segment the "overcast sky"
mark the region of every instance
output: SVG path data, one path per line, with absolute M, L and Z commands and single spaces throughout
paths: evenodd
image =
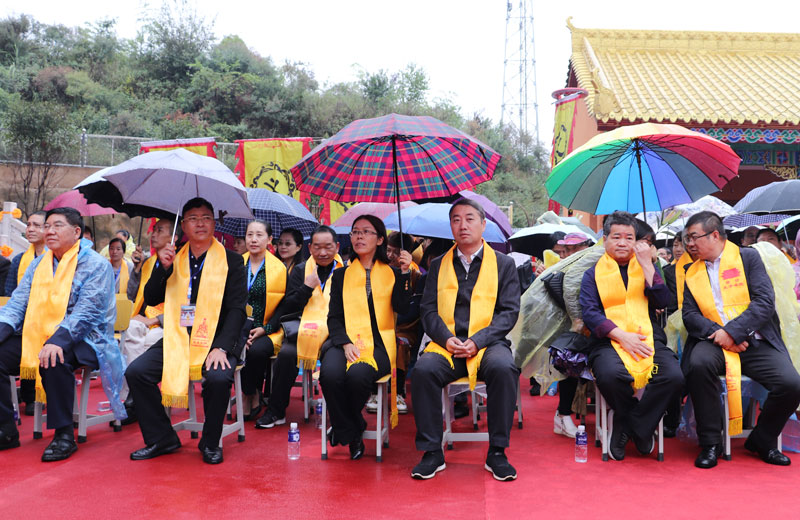
M 506 0 L 408 0 L 393 2 L 380 0 L 228 1 L 196 0 L 194 4 L 201 15 L 213 20 L 216 37 L 237 34 L 256 52 L 280 64 L 287 60 L 307 63 L 321 83 L 353 80 L 361 68 L 373 73 L 383 68 L 394 72 L 413 62 L 422 67 L 429 76 L 432 97 L 447 97 L 460 105 L 466 117 L 476 112 L 497 121 L 501 111 L 506 20 Z M 552 139 L 553 116 L 552 91 L 564 87 L 571 48 L 570 34 L 565 21 L 571 15 L 575 26 L 583 28 L 603 28 L 775 32 L 797 32 L 798 0 L 773 0 L 762 8 L 756 3 L 743 3 L 740 9 L 724 10 L 722 2 L 707 0 L 674 0 L 667 2 L 572 0 L 565 2 L 533 2 L 540 137 L 548 150 Z M 105 18 L 116 18 L 119 36 L 130 38 L 136 35 L 145 2 L 102 0 L 30 0 L 26 2 L 6 2 L 0 9 L 3 17 L 25 13 L 42 22 L 75 26 Z

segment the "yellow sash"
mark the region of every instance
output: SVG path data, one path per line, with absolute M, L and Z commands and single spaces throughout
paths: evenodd
M 470 317 L 468 331 L 469 337 L 490 325 L 494 314 L 498 288 L 498 270 L 496 253 L 483 240 L 483 257 L 477 281 L 470 298 Z M 455 334 L 455 323 L 454 314 L 458 289 L 458 283 L 453 263 L 454 252 L 457 246 L 453 246 L 442 258 L 437 283 L 437 305 L 438 313 L 450 332 Z M 483 356 L 485 352 L 485 345 L 478 345 L 478 351 L 476 355 L 466 360 L 470 385 L 470 389 L 474 390 L 477 380 L 477 373 Z M 453 355 L 443 347 L 432 342 L 426 347 L 425 351 L 439 354 L 445 357 L 454 369 Z
M 648 300 L 645 294 L 645 277 L 641 266 L 635 256 L 630 259 L 627 270 L 628 282 L 626 287 L 621 276 L 619 264 L 605 252 L 597 262 L 595 270 L 595 280 L 606 317 L 625 332 L 635 332 L 646 336 L 645 343 L 654 350 L 653 331 L 649 313 Z M 636 361 L 618 342 L 611 340 L 612 345 L 633 379 L 633 389 L 638 390 L 645 387 L 655 370 L 653 355 Z
M 119 288 L 117 292 L 117 296 L 127 299 L 127 287 L 129 279 L 129 267 L 124 258 L 120 267 L 119 284 Z
M 77 265 L 77 258 L 81 241 L 77 241 L 62 257 L 53 273 L 53 251 L 47 251 L 36 268 L 33 278 L 23 326 L 20 374 L 22 379 L 35 380 L 36 401 L 46 403 L 46 398 L 40 377 L 38 355 L 46 342 L 55 332 L 64 318 L 67 310 L 73 280 Z
M 264 266 L 266 279 L 266 297 L 265 310 L 263 320 L 264 326 L 272 317 L 277 307 L 285 296 L 287 279 L 287 271 L 285 265 L 276 257 L 268 251 L 265 252 Z M 284 333 L 282 327 L 278 330 L 268 335 L 274 345 L 274 353 L 278 354 L 284 338 Z M 249 256 L 249 252 L 243 255 L 246 268 L 248 268 Z
M 30 263 L 36 258 L 34 245 L 32 243 L 22 256 L 18 267 L 17 278 L 17 285 L 20 284 Z
M 345 270 L 342 293 L 344 301 L 345 325 L 348 336 L 360 352 L 357 363 L 365 363 L 378 370 L 377 364 L 374 358 L 374 340 L 366 291 L 366 271 L 356 256 Z M 392 305 L 392 295 L 395 283 L 395 277 L 392 268 L 377 260 L 373 265 L 370 275 L 373 302 L 379 333 L 390 361 L 392 380 L 396 382 L 396 352 L 395 317 Z M 391 425 L 393 429 L 398 424 L 398 416 L 396 399 L 391 399 Z M 347 362 L 348 370 L 354 363 Z
M 726 240 L 719 267 L 719 282 L 723 303 L 723 311 L 728 321 L 734 319 L 747 309 L 750 303 L 749 291 L 739 247 Z M 726 382 L 729 406 L 729 421 L 728 426 L 730 435 L 736 435 L 742 432 L 743 422 L 741 391 L 741 362 L 739 354 L 722 349 L 726 365 Z M 686 284 L 691 291 L 703 316 L 723 327 L 723 321 L 717 310 L 705 262 L 699 259 L 691 265 L 686 274 Z
M 678 309 L 682 309 L 684 292 L 686 271 L 685 271 L 684 267 L 692 262 L 690 255 L 685 251 L 684 254 L 680 257 L 675 265 L 676 284 L 677 294 Z
M 327 282 L 323 280 L 324 290 L 317 286 L 313 289 L 312 294 L 302 313 L 297 340 L 297 347 L 298 365 L 308 370 L 315 367 L 318 357 L 320 348 L 328 336 L 327 318 L 330 299 L 330 280 L 333 272 L 333 268 Z M 304 276 L 308 277 L 318 266 L 311 256 L 306 262 Z M 334 261 L 334 269 L 342 265 L 341 258 L 337 255 Z
M 143 295 L 145 286 L 148 282 L 157 261 L 157 256 L 153 255 L 147 259 L 142 266 L 140 282 L 135 299 L 133 308 L 132 317 L 138 315 L 144 303 L 144 299 Z M 153 318 L 163 314 L 164 304 L 162 303 L 155 307 L 147 306 L 145 309 L 145 316 L 149 318 Z
M 228 269 L 225 249 L 215 238 L 205 257 L 201 279 L 198 287 L 193 288 L 197 293 L 194 323 L 190 338 L 187 328 L 180 326 L 180 307 L 188 303 L 187 297 L 191 276 L 189 261 L 190 244 L 186 244 L 178 253 L 173 262 L 173 271 L 167 282 L 164 306 L 163 368 L 161 389 L 163 406 L 186 407 L 188 404 L 188 381 L 201 379 L 203 364 L 213 341 L 216 331 L 224 292 Z

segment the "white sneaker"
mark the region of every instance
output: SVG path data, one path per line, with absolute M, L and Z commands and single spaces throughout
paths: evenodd
M 402 396 L 398 394 L 396 398 L 396 403 L 397 409 L 399 414 L 407 414 L 408 412 L 408 408 L 403 396 Z
M 374 395 L 371 395 L 365 406 L 368 413 L 377 413 L 378 405 L 378 400 L 377 395 L 373 394 Z
M 577 430 L 577 426 L 573 422 L 571 415 L 563 416 L 559 415 L 557 410 L 554 417 L 554 433 L 563 435 L 571 438 L 575 438 Z

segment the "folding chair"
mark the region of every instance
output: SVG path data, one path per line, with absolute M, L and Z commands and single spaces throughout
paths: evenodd
M 610 440 L 609 431 L 609 420 L 608 413 L 610 409 L 606 400 L 600 391 L 595 381 L 594 385 L 596 400 L 596 419 L 595 423 L 596 427 L 595 434 L 596 438 L 595 445 L 601 447 L 602 461 L 608 461 L 609 457 L 609 444 Z M 664 460 L 663 436 L 663 414 L 659 421 L 656 432 L 657 440 L 657 460 L 660 462 Z M 643 390 L 639 390 L 635 396 L 638 400 L 642 397 Z
M 731 461 L 731 438 L 727 423 L 727 419 L 729 412 L 729 407 L 728 394 L 725 376 L 720 376 L 720 380 L 722 389 L 721 393 L 723 404 L 724 413 L 723 428 L 722 427 L 724 447 L 723 456 L 725 460 Z M 758 399 L 751 397 L 747 406 L 744 410 L 743 425 L 743 432 L 733 437 L 735 438 L 746 438 L 752 431 L 756 423 L 757 409 Z M 742 374 L 741 378 L 742 388 L 746 382 L 753 385 L 755 390 L 763 390 L 763 394 L 767 392 L 761 385 Z M 778 436 L 777 445 L 778 450 L 782 450 L 782 434 Z

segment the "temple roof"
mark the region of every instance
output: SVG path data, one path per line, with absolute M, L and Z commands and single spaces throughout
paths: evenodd
M 742 125 L 798 125 L 800 121 L 800 34 L 586 29 L 574 27 L 568 18 L 567 24 L 572 34 L 571 68 L 577 79 L 578 87 L 588 90 L 587 104 L 590 112 L 600 122 L 630 122 L 639 121 L 699 123 Z

